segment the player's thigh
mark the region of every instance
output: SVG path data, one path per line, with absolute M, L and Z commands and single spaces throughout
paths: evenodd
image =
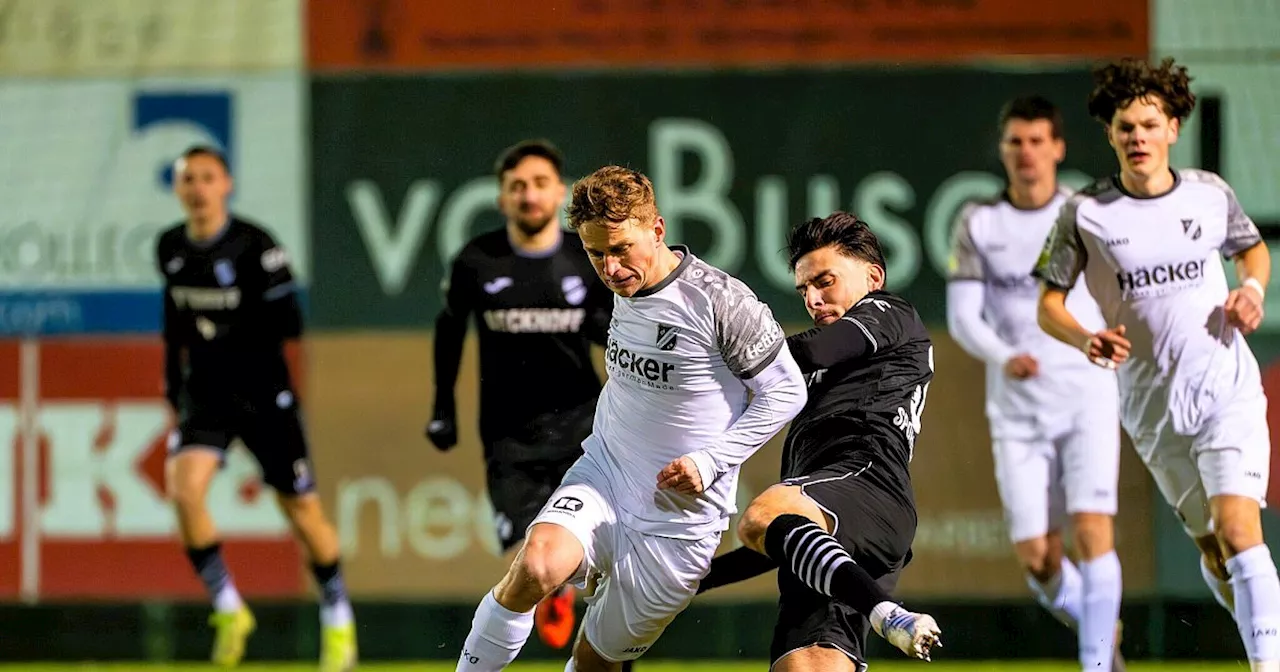
M 546 549 L 556 556 L 544 560 L 558 564 L 565 558 L 574 556 L 576 566 L 568 568 L 566 581 L 584 589 L 590 575 L 599 573 L 609 566 L 615 556 L 616 533 L 620 525 L 610 492 L 611 485 L 603 475 L 589 463 L 579 461 L 565 475 L 560 485 L 555 488 L 529 524 L 522 532 L 526 543 L 520 555 L 524 556 L 531 552 L 529 544 L 537 544 L 537 528 L 544 525 L 555 526 L 568 532 L 578 543 L 582 555 L 566 552 L 562 549 Z
M 179 503 L 202 500 L 212 479 L 225 462 L 226 453 L 237 431 L 235 414 L 229 409 L 223 409 L 213 405 L 199 405 L 187 403 L 181 411 L 178 425 L 168 437 L 165 471 L 166 489 L 170 498 Z
M 504 552 L 519 545 L 524 538 L 526 532 L 562 481 L 565 474 L 572 465 L 574 461 L 545 461 L 520 463 L 496 460 L 490 460 L 487 465 L 486 478 L 488 495 L 494 510 L 494 524 L 498 539 Z
M 273 406 L 246 412 L 240 437 L 259 465 L 262 473 L 263 482 L 275 490 L 282 498 L 297 497 L 315 492 L 317 484 L 301 413 L 296 406 L 290 405 L 283 407 Z
M 1259 394 L 1250 398 L 1230 405 L 1207 421 L 1196 438 L 1193 450 L 1206 498 L 1212 498 L 1222 495 L 1233 495 L 1264 503 L 1269 480 L 1271 446 L 1265 397 Z
M 830 669 L 864 670 L 864 652 L 869 623 L 853 609 L 812 590 L 789 572 L 778 572 L 779 596 L 777 618 L 770 646 L 771 670 L 815 670 L 824 669 L 813 664 L 823 662 L 833 665 Z
M 641 534 L 617 526 L 614 561 L 606 568 L 584 616 L 583 635 L 593 650 L 606 660 L 613 662 L 633 660 L 644 654 L 693 599 L 700 581 L 705 576 L 720 540 L 719 532 L 697 540 L 664 538 Z
M 996 483 L 1011 541 L 1015 543 L 1042 537 L 1056 525 L 1055 515 L 1058 481 L 1057 455 L 1053 443 L 1043 440 L 994 439 L 992 445 Z
M 1101 407 L 1098 412 L 1089 414 L 1058 442 L 1067 513 L 1093 513 L 1115 515 L 1117 511 L 1120 446 L 1120 433 L 1118 419 L 1113 411 L 1110 415 L 1105 414 L 1106 407 Z
M 854 471 L 835 477 L 818 478 L 805 484 L 802 491 L 833 521 L 831 533 L 859 564 L 876 578 L 900 568 L 907 561 L 918 523 L 909 483 L 894 485 L 873 479 L 871 473 Z
M 1208 501 L 1200 475 L 1200 470 L 1192 451 L 1192 438 L 1175 435 L 1172 431 L 1152 432 L 1135 431 L 1131 433 L 1136 450 L 1146 466 L 1163 498 L 1179 518 L 1187 535 L 1196 538 L 1211 534 L 1210 516 Z

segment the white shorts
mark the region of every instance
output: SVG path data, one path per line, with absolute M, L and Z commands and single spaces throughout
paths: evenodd
M 1264 507 L 1269 478 L 1271 444 L 1267 419 L 1267 398 L 1260 392 L 1242 400 L 1230 402 L 1204 421 L 1198 433 L 1191 436 L 1176 433 L 1168 421 L 1153 430 L 1131 432 L 1135 447 L 1167 502 L 1179 516 L 1188 535 L 1197 538 L 1213 533 L 1208 499 L 1220 495 L 1234 495 L 1256 499 Z
M 1082 414 L 1070 431 L 1052 439 L 1036 440 L 997 439 L 992 442 L 997 483 L 1011 540 L 1015 543 L 1040 537 L 1063 526 L 1069 514 L 1084 513 L 1116 514 L 1120 445 L 1119 419 L 1116 404 L 1098 404 L 1097 410 Z
M 580 460 L 566 474 L 562 482 L 530 526 L 542 523 L 556 524 L 570 531 L 582 544 L 585 551 L 584 563 L 569 581 L 584 588 L 589 578 L 596 579 L 596 590 L 586 601 L 588 605 L 583 624 L 585 639 L 601 657 L 614 663 L 637 659 L 655 642 L 670 623 L 692 601 L 720 543 L 719 531 L 699 540 L 676 539 L 643 534 L 619 524 L 611 496 L 612 487 L 588 461 Z

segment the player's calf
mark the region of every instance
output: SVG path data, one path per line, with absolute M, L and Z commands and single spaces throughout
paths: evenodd
M 313 577 L 319 590 L 322 635 L 320 660 L 322 672 L 340 672 L 354 668 L 358 656 L 353 613 L 340 565 L 340 547 L 336 531 L 323 509 L 320 498 L 313 491 L 299 494 L 280 493 L 278 503 L 308 556 Z
M 1234 616 L 1252 667 L 1256 670 L 1280 670 L 1280 580 L 1268 546 L 1263 542 L 1259 503 L 1252 498 L 1230 495 L 1220 495 L 1210 498 L 1210 508 L 1216 538 L 1226 559 L 1225 565 L 1234 595 Z
M 1120 563 L 1114 549 L 1114 535 L 1111 515 L 1092 512 L 1078 512 L 1073 514 L 1075 533 L 1081 558 L 1078 567 L 1081 583 L 1080 609 L 1078 631 L 1079 658 L 1083 669 L 1098 670 L 1111 670 L 1116 658 L 1116 637 L 1122 591 L 1122 575 Z

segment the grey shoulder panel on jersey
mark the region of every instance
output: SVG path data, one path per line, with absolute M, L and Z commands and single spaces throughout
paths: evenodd
M 980 281 L 985 278 L 984 264 L 973 237 L 972 222 L 984 207 L 990 207 L 994 204 L 989 201 L 967 201 L 959 211 L 953 224 L 950 253 L 948 263 L 948 281 L 975 280 Z
M 1221 251 L 1225 257 L 1233 257 L 1255 246 L 1263 240 L 1257 226 L 1243 210 L 1232 188 L 1222 177 L 1213 172 L 1200 169 L 1183 169 L 1178 171 L 1179 176 L 1187 183 L 1200 183 L 1212 186 L 1220 190 L 1225 195 L 1227 203 L 1226 222 L 1226 234 Z
M 768 307 L 744 282 L 722 270 L 696 260 L 680 279 L 708 297 L 713 318 L 716 342 L 722 357 L 731 372 L 740 379 L 750 379 L 766 368 L 775 358 L 785 343 L 785 334 Z
M 1089 201 L 1112 202 L 1122 195 L 1109 178 L 1097 181 L 1069 197 L 1063 206 L 1031 274 L 1048 285 L 1061 290 L 1072 289 L 1087 259 L 1079 233 L 1077 218 L 1081 205 Z

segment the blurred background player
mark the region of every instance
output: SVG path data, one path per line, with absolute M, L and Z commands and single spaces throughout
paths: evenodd
M 259 462 L 264 482 L 277 491 L 278 502 L 311 562 L 311 570 L 320 590 L 322 631 L 321 670 L 325 672 L 353 669 L 357 654 L 353 617 L 339 565 L 339 541 L 321 506 L 298 405 L 284 353 L 284 343 L 301 335 L 301 317 L 287 254 L 263 228 L 228 212 L 227 199 L 233 185 L 224 156 L 212 147 L 196 147 L 186 151 L 174 166 L 174 189 L 188 219 L 162 233 L 156 251 L 158 268 L 164 277 L 163 337 L 165 354 L 166 397 L 177 415 L 177 429 L 171 440 L 166 469 L 167 486 L 177 514 L 181 537 L 190 561 L 213 600 L 215 612 L 209 622 L 217 629 L 212 661 L 230 667 L 242 660 L 246 641 L 256 626 L 254 616 L 240 598 L 223 559 L 217 531 L 204 501 L 211 481 L 225 460 L 230 443 L 238 437 Z
M 986 411 L 990 426 L 997 483 L 1015 553 L 1040 604 L 1077 632 L 1082 669 L 1108 672 L 1118 657 L 1115 637 L 1121 594 L 1121 567 L 1114 549 L 1113 517 L 1116 513 L 1120 442 L 1116 375 L 1089 363 L 1075 351 L 1044 333 L 1037 324 L 1038 283 L 1030 273 L 1068 193 L 1057 184 L 1057 167 L 1066 155 L 1060 110 L 1044 97 L 1034 96 L 1012 99 L 1000 112 L 1000 155 L 1008 182 L 1004 192 L 989 201 L 969 204 L 962 209 L 954 228 L 947 291 L 947 317 L 950 334 L 972 356 L 986 362 Z M 1066 303 L 1088 331 L 1105 328 L 1100 310 L 1083 285 L 1070 292 Z M 1079 566 L 1064 555 L 1062 534 L 1065 514 L 1070 514 Z
M 1186 70 L 1167 58 L 1158 67 L 1141 60 L 1128 59 L 1096 69 L 1087 109 L 1104 126 L 1119 163 L 1119 175 L 1099 180 L 1068 200 L 1035 269 L 1042 282 L 1039 320 L 1045 330 L 1104 366 L 1118 366 L 1123 424 L 1164 496 L 1202 552 L 1202 575 L 1220 603 L 1232 611 L 1253 670 L 1280 671 L 1280 580 L 1261 528 L 1260 511 L 1269 479 L 1270 444 L 1266 401 L 1257 361 L 1244 338 L 1260 326 L 1270 269 L 1270 253 L 1253 221 L 1242 210 L 1231 187 L 1217 174 L 1195 169 L 1171 170 L 1168 153 L 1196 102 Z M 1078 322 L 1065 298 L 1081 273 L 1108 320 L 1105 330 L 1090 330 Z M 1241 287 L 1229 290 L 1220 255 L 1233 261 Z
M 932 617 L 906 611 L 889 597 L 909 557 L 917 520 L 909 467 L 934 367 L 930 335 L 913 306 L 883 289 L 886 265 L 880 243 L 867 224 L 849 213 L 837 212 L 824 219 L 812 218 L 794 229 L 787 245 L 797 286 L 816 328 L 788 337 L 788 346 L 809 383 L 809 402 L 791 424 L 784 446 L 781 482 L 755 497 L 740 520 L 738 533 L 745 546 L 716 558 L 699 591 L 739 581 L 779 566 L 779 612 L 771 647 L 771 669 L 777 672 L 835 672 L 865 669 L 865 640 L 869 626 L 908 656 L 927 660 L 941 633 Z
M 469 318 L 474 314 L 479 337 L 480 381 L 479 423 L 487 477 L 487 491 L 495 511 L 495 526 L 501 546 L 510 561 L 541 507 L 582 452 L 582 441 L 590 434 L 601 383 L 591 356 L 591 343 L 605 344 L 614 295 L 599 281 L 576 239 L 566 242 L 559 215 L 567 193 L 562 178 L 563 158 L 557 147 L 544 140 L 528 140 L 504 150 L 494 166 L 500 186 L 498 206 L 507 219 L 505 228 L 476 236 L 457 255 L 448 276 L 443 309 L 437 318 L 434 351 L 435 393 L 434 412 L 425 434 L 438 449 L 446 452 L 457 444 L 455 389 Z M 573 636 L 574 590 L 567 585 L 539 605 L 536 618 L 540 637 L 550 646 L 563 648 Z
M 599 399 L 593 432 L 585 443 L 585 452 L 538 515 L 513 565 L 494 589 L 486 593 L 476 611 L 456 669 L 460 672 L 496 672 L 515 659 L 528 637 L 536 604 L 559 585 L 600 579 L 587 610 L 567 672 L 607 672 L 643 655 L 692 599 L 733 513 L 739 467 L 802 409 L 806 395 L 802 376 L 785 345 L 782 331 L 769 308 L 745 284 L 677 246 L 668 247 L 651 180 L 638 171 L 607 165 L 575 183 L 568 218 L 601 280 L 617 295 L 606 358 L 609 376 Z

